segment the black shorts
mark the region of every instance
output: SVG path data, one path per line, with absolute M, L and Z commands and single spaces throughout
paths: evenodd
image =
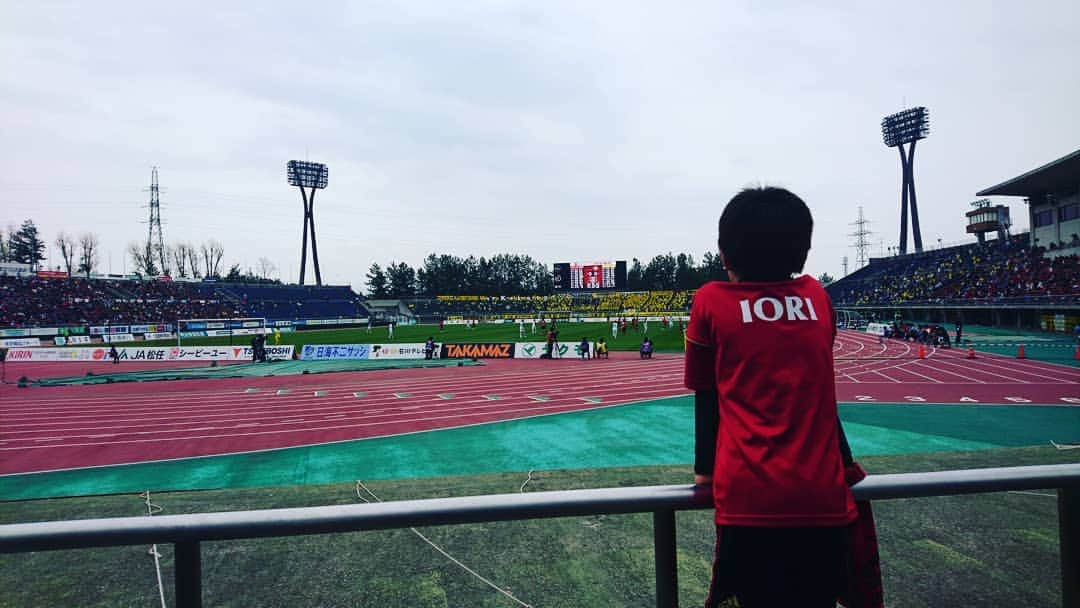
M 819 606 L 833 608 L 845 584 L 845 527 L 768 528 L 718 525 L 716 551 L 707 608 L 721 606 L 733 596 L 738 598 L 740 608 L 795 606 L 811 608 Z

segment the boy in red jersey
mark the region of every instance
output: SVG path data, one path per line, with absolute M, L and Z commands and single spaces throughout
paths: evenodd
M 727 204 L 718 223 L 718 246 L 731 282 L 708 282 L 695 295 L 686 336 L 685 385 L 695 391 L 696 444 L 695 483 L 712 486 L 718 539 L 708 606 L 715 606 L 734 595 L 742 608 L 792 606 L 832 608 L 845 586 L 845 530 L 858 514 L 845 477 L 833 371 L 832 344 L 835 332 L 831 302 L 820 284 L 810 276 L 791 277 L 802 271 L 810 245 L 813 220 L 803 200 L 780 188 L 758 188 L 741 191 Z

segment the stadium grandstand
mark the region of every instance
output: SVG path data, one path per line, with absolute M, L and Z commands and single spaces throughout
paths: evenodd
M 27 276 L 0 276 L 0 327 L 33 327 L 111 323 L 171 323 L 180 318 L 223 318 L 262 317 L 273 320 L 355 318 L 369 316 L 361 298 L 346 286 L 307 286 L 239 283 L 98 279 Z
M 1023 196 L 1027 205 L 1032 232 L 1008 236 L 1005 231 L 1008 227 L 979 216 L 985 211 L 994 211 L 984 204 L 969 214 L 969 232 L 977 233 L 980 242 L 892 257 L 870 259 L 868 264 L 827 287 L 837 307 L 861 312 L 866 317 L 884 319 L 902 318 L 941 323 L 965 322 L 1067 332 L 1080 320 L 1080 180 L 1080 150 L 993 187 L 978 191 L 977 196 Z M 999 231 L 1005 238 L 985 240 L 982 232 Z

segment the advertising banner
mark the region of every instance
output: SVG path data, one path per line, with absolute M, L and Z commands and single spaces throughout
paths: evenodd
M 111 326 L 94 326 L 90 327 L 90 334 L 93 335 L 120 334 L 127 333 L 131 333 L 129 330 L 129 326 L 125 325 L 117 325 Z
M 35 338 L 12 338 L 0 339 L 0 347 L 10 348 L 27 347 L 40 347 L 40 338 L 33 337 Z
M 881 336 L 885 334 L 885 330 L 891 326 L 885 323 L 878 323 L 869 323 L 866 329 L 866 333 L 876 336 Z
M 122 334 L 108 334 L 102 335 L 102 339 L 103 339 L 105 343 L 113 343 L 128 342 L 135 341 L 135 337 L 129 333 L 124 333 Z
M 148 332 L 144 334 L 144 340 L 156 340 L 171 339 L 175 337 L 174 333 L 168 332 Z
M 34 328 L 29 331 L 29 336 L 49 336 L 49 337 L 61 334 L 59 328 L 51 327 L 49 328 Z
M 250 361 L 252 357 L 251 347 L 234 346 L 204 347 L 170 346 L 172 347 L 123 347 L 117 349 L 120 361 L 160 361 L 164 362 L 187 361 Z M 109 348 L 17 348 L 8 351 L 7 362 L 22 361 L 109 361 Z M 293 345 L 266 346 L 267 359 L 279 360 L 292 359 Z
M 514 355 L 515 358 L 533 359 L 538 359 L 547 352 L 547 347 L 545 342 L 520 342 L 515 344 Z M 556 343 L 552 358 L 559 358 L 573 356 L 578 356 L 577 349 L 577 344 L 571 345 L 563 343 Z
M 130 325 L 128 333 L 136 334 L 157 333 L 171 332 L 173 328 L 171 324 L 144 324 L 140 325 Z
M 304 360 L 365 360 L 369 359 L 372 347 L 370 344 L 341 344 L 339 345 L 304 345 L 302 348 L 300 358 Z
M 79 344 L 90 344 L 92 339 L 88 336 L 59 336 L 54 339 L 55 346 L 61 346 Z
M 22 337 L 30 335 L 30 329 L 0 329 L 0 338 L 15 337 Z
M 424 343 L 408 343 L 406 344 L 375 344 L 371 345 L 371 351 L 369 355 L 369 359 L 424 359 Z M 439 357 L 440 350 L 436 349 L 434 356 Z
M 442 345 L 441 354 L 441 358 L 500 358 L 505 359 L 514 357 L 514 343 L 451 343 Z

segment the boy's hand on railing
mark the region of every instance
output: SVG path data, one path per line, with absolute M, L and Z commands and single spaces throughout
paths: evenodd
M 712 476 L 699 474 L 695 474 L 694 479 L 694 485 L 712 485 Z

